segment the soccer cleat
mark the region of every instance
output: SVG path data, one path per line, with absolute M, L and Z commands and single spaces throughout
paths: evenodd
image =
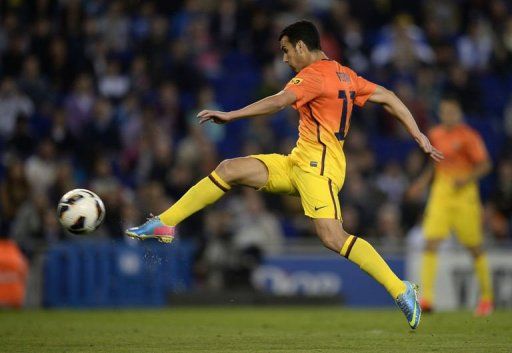
M 413 330 L 419 325 L 421 316 L 421 308 L 419 303 L 417 297 L 418 286 L 417 285 L 407 281 L 403 281 L 406 286 L 406 291 L 398 296 L 395 300 L 396 304 L 401 310 L 405 315 L 409 325 Z
M 140 226 L 127 229 L 125 232 L 126 235 L 132 238 L 142 240 L 153 238 L 155 238 L 159 241 L 165 243 L 171 243 L 176 235 L 175 227 L 166 225 L 162 223 L 158 216 L 155 217 L 151 216 L 145 223 Z
M 493 313 L 494 307 L 493 302 L 490 300 L 480 300 L 479 304 L 478 305 L 475 310 L 474 315 L 479 317 L 483 317 L 488 316 Z
M 433 310 L 431 302 L 425 299 L 421 299 L 420 302 L 420 306 L 423 314 L 424 313 L 431 313 Z

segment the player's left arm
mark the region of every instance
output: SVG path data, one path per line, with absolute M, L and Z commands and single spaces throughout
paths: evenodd
M 467 138 L 465 149 L 473 163 L 473 167 L 470 173 L 464 176 L 455 179 L 455 186 L 460 188 L 469 183 L 478 182 L 482 178 L 489 174 L 492 168 L 492 163 L 483 140 L 479 134 L 475 132 L 471 132 L 466 135 L 466 140 Z
M 221 124 L 240 119 L 249 117 L 266 116 L 277 112 L 294 103 L 297 99 L 295 93 L 289 90 L 282 90 L 276 94 L 269 96 L 238 110 L 227 112 L 207 110 L 203 110 L 197 115 L 200 123 L 203 123 L 210 120 L 216 123 Z
M 369 96 L 368 101 L 382 105 L 384 109 L 392 115 L 402 123 L 409 133 L 415 140 L 423 151 L 429 155 L 434 161 L 439 161 L 444 158 L 443 154 L 431 144 L 427 136 L 420 131 L 417 124 L 408 108 L 405 105 L 393 92 L 381 86 L 377 85 L 377 86 L 373 93 Z
M 489 159 L 476 163 L 471 173 L 468 175 L 461 178 L 455 178 L 455 185 L 458 189 L 468 184 L 474 182 L 478 182 L 482 178 L 489 174 L 492 169 L 492 164 Z

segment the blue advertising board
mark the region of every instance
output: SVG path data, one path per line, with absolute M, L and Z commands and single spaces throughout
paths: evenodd
M 329 296 L 338 295 L 345 305 L 358 307 L 369 306 L 375 307 L 395 305 L 393 301 L 385 289 L 357 266 L 345 259 L 338 256 L 324 255 L 278 255 L 265 258 L 261 266 L 254 272 L 252 280 L 255 286 L 266 293 L 287 296 L 299 295 L 306 296 Z M 386 260 L 395 273 L 401 278 L 403 278 L 405 263 L 404 259 L 400 257 L 391 257 Z
M 110 241 L 74 241 L 60 243 L 48 249 L 45 255 L 43 304 L 47 307 L 77 307 L 158 306 L 166 304 L 168 293 L 187 291 L 192 287 L 192 264 L 195 247 L 191 244 L 183 241 L 176 241 L 172 247 L 164 246 L 154 240 L 138 244 Z

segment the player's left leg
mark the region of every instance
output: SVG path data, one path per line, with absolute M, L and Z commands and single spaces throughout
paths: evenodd
M 370 243 L 363 239 L 346 233 L 340 221 L 335 219 L 325 219 L 314 219 L 316 232 L 325 247 L 343 256 L 357 265 L 385 287 L 392 297 L 396 298 L 405 291 L 405 285 L 394 273 L 387 264 Z
M 493 292 L 488 261 L 482 246 L 483 242 L 483 232 L 481 206 L 479 200 L 471 200 L 471 202 L 461 202 L 457 211 L 457 217 L 454 218 L 454 223 L 455 233 L 460 243 L 466 247 L 472 256 L 476 275 L 480 289 L 480 300 L 475 312 L 476 315 L 481 316 L 489 315 L 493 309 Z
M 324 245 L 329 249 L 338 253 L 357 265 L 366 272 L 384 287 L 391 295 L 405 315 L 411 328 L 415 329 L 419 324 L 421 313 L 421 309 L 418 302 L 416 293 L 417 287 L 409 282 L 400 280 L 372 245 L 365 240 L 345 232 L 340 221 L 337 219 L 316 218 L 314 222 L 317 234 Z
M 491 276 L 487 257 L 480 244 L 476 246 L 467 246 L 468 251 L 472 254 L 476 276 L 479 284 L 481 297 L 475 311 L 475 315 L 480 316 L 486 316 L 491 314 L 494 308 L 493 301 L 493 293 Z
M 419 323 L 421 312 L 416 293 L 416 286 L 408 282 L 403 282 L 397 277 L 377 251 L 365 240 L 346 233 L 341 222 L 341 212 L 338 195 L 339 187 L 330 179 L 324 176 L 306 172 L 294 165 L 291 173 L 291 177 L 300 195 L 305 214 L 314 220 L 317 235 L 327 248 L 338 253 L 359 266 L 363 270 L 384 286 L 404 313 L 411 328 L 416 328 Z

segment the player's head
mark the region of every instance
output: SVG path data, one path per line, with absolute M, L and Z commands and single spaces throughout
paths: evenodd
M 296 73 L 309 64 L 308 59 L 311 52 L 317 51 L 321 50 L 319 33 L 316 27 L 311 21 L 301 20 L 290 25 L 283 29 L 279 36 L 279 39 L 283 53 L 283 61 L 289 65 Z
M 461 122 L 463 117 L 463 113 L 460 104 L 458 100 L 455 96 L 448 95 L 443 97 L 442 96 L 439 106 L 438 114 L 442 124 L 449 126 L 453 126 Z

